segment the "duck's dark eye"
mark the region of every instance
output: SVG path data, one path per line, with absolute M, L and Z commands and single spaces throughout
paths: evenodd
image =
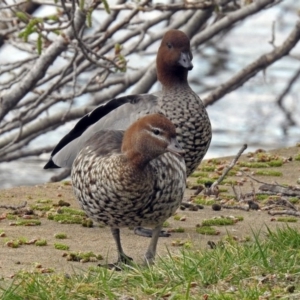
M 168 42 L 167 45 L 168 48 L 171 49 L 173 48 L 172 44 Z
M 160 134 L 160 130 L 156 129 L 153 129 L 153 133 L 156 135 L 159 135 Z

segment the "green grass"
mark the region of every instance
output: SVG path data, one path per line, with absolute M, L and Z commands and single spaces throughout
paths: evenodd
M 266 168 L 270 166 L 266 163 L 260 162 L 240 162 L 237 164 L 241 167 L 256 168 Z
M 215 166 L 211 166 L 205 165 L 201 167 L 201 171 L 206 172 L 213 172 L 215 170 Z
M 58 250 L 69 250 L 69 246 L 61 243 L 54 243 L 54 248 Z
M 200 196 L 201 197 L 196 197 L 193 201 L 193 203 L 203 205 L 212 205 L 216 203 L 217 202 L 213 199 L 209 198 L 204 198 Z
M 221 217 L 222 218 L 216 218 L 204 220 L 202 222 L 202 226 L 219 226 L 234 225 L 236 223 L 235 220 L 229 218 L 225 218 Z
M 292 217 L 280 217 L 276 219 L 278 220 L 276 221 L 281 222 L 294 222 L 294 223 L 298 221 L 298 218 Z
M 198 178 L 197 180 L 197 184 L 211 184 L 216 180 L 209 178 Z
M 92 252 L 71 252 L 66 255 L 66 259 L 69 261 L 73 261 L 84 262 L 82 263 L 91 261 L 95 262 L 99 260 L 103 260 L 103 256 L 100 254 L 97 255 Z
M 208 175 L 208 173 L 206 172 L 201 172 L 197 171 L 193 173 L 189 176 L 192 177 L 207 177 Z
M 53 236 L 57 239 L 66 239 L 67 237 L 68 236 L 64 233 L 58 233 Z
M 86 218 L 86 215 L 84 211 L 75 209 L 68 207 L 63 206 L 59 208 L 56 212 L 49 212 L 47 216 L 49 220 L 53 220 L 59 223 L 64 224 L 81 224 L 85 227 L 90 227 L 94 226 L 92 220 Z
M 42 240 L 37 240 L 35 243 L 35 245 L 41 247 L 42 246 L 46 246 L 47 245 L 47 241 L 44 239 L 40 239 Z
M 278 176 L 278 177 L 283 175 L 282 172 L 270 170 L 259 170 L 261 171 L 256 171 L 255 173 L 256 175 L 267 176 Z
M 209 226 L 205 225 L 207 226 L 201 226 L 196 228 L 196 232 L 200 234 L 207 235 L 218 235 L 220 232 L 215 229 L 214 227 Z
M 48 219 L 53 220 L 59 223 L 64 224 L 82 224 L 83 218 L 81 216 L 77 215 L 72 215 L 58 214 L 54 215 L 52 214 L 48 214 Z
M 281 160 L 272 160 L 268 162 L 269 166 L 272 167 L 281 167 L 283 165 L 283 161 Z
M 10 223 L 15 226 L 37 226 L 41 225 L 41 221 L 32 219 L 26 220 L 27 219 L 23 220 L 25 219 L 20 219 L 15 222 Z
M 297 197 L 290 197 L 289 200 L 292 204 L 298 204 L 300 199 Z
M 182 246 L 180 254 L 170 254 L 166 257 L 157 258 L 155 265 L 148 267 L 134 264 L 125 268 L 120 272 L 112 271 L 105 268 L 94 267 L 89 270 L 71 274 L 47 274 L 19 273 L 12 281 L 8 280 L 0 281 L 0 298 L 4 300 L 39 299 L 43 300 L 112 299 L 172 299 L 177 300 L 192 299 L 226 300 L 287 299 L 298 299 L 300 292 L 300 232 L 285 225 L 285 228 L 274 231 L 267 230 L 267 234 L 253 233 L 253 237 L 250 242 L 244 243 L 225 241 L 214 249 L 187 249 Z
M 269 198 L 269 195 L 263 194 L 259 194 L 258 192 L 255 196 L 257 200 L 264 200 Z
M 178 228 L 174 228 L 173 231 L 174 232 L 181 233 L 185 232 L 185 229 L 182 227 L 176 227 Z

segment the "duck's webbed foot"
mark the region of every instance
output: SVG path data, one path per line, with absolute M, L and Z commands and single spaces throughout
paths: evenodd
M 122 271 L 122 266 L 126 265 L 130 265 L 133 260 L 132 258 L 128 256 L 123 253 L 119 256 L 119 257 L 116 263 L 112 263 L 105 265 L 100 265 L 101 267 L 105 267 L 112 270 L 118 271 Z
M 134 233 L 137 235 L 150 238 L 153 236 L 153 231 L 154 230 L 141 227 L 135 227 L 134 229 Z M 168 232 L 164 230 L 160 230 L 159 237 L 169 237 L 171 234 Z
M 120 229 L 118 228 L 111 228 L 111 231 L 116 244 L 118 255 L 118 259 L 116 263 L 108 264 L 105 267 L 119 271 L 122 270 L 122 265 L 130 265 L 133 260 L 131 257 L 127 256 L 124 252 L 121 244 L 120 233 Z

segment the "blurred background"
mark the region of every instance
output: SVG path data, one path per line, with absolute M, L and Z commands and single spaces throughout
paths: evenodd
M 213 139 L 205 158 L 235 155 L 244 143 L 248 144 L 247 152 L 262 148 L 266 150 L 296 145 L 300 140 L 300 104 L 299 100 L 300 82 L 300 44 L 295 45 L 289 55 L 278 60 L 239 86 L 234 88 L 211 105 L 207 106 L 213 129 Z M 254 13 L 226 26 L 203 43 L 193 43 L 194 68 L 189 74 L 189 81 L 192 87 L 204 100 L 222 84 L 228 82 L 234 75 L 243 70 L 261 56 L 281 46 L 294 29 L 299 17 L 299 4 L 292 0 L 279 1 L 269 1 L 270 4 Z M 2 119 L 0 141 L 3 151 L 0 166 L 0 189 L 21 185 L 33 185 L 49 181 L 52 176 L 63 170 L 42 170 L 50 155 L 50 151 L 68 131 L 72 129 L 79 116 L 75 114 L 65 122 L 61 122 L 56 126 L 46 127 L 22 145 L 14 149 L 22 139 L 18 137 L 21 126 L 25 130 L 31 123 L 26 123 L 7 131 L 8 126 L 17 120 L 22 124 L 22 112 L 35 101 L 41 101 L 32 110 L 45 105 L 40 114 L 33 118 L 32 123 L 63 111 L 67 113 L 73 109 L 84 107 L 92 108 L 111 95 L 113 97 L 136 92 L 136 82 L 128 85 L 124 84 L 115 94 L 105 87 L 105 98 L 99 83 L 99 91 L 92 92 L 88 91 L 73 97 L 67 97 L 62 102 L 57 95 L 72 92 L 72 77 L 65 88 L 59 88 L 43 99 L 38 97 L 52 84 L 50 80 L 36 86 L 38 91 L 29 93 Z M 171 12 L 167 19 L 154 25 L 141 35 L 130 38 L 121 45 L 125 53 L 122 58 L 126 60 L 126 72 L 111 72 L 99 75 L 112 82 L 110 87 L 114 87 L 113 80 L 128 76 L 140 68 L 151 68 L 155 59 L 155 54 L 160 42 L 160 32 L 168 26 L 185 30 L 194 13 L 202 10 L 198 8 L 187 10 L 175 10 L 154 9 L 140 13 L 129 19 L 127 24 L 101 45 L 112 43 L 118 44 L 118 40 L 145 22 L 158 18 L 164 13 Z M 30 11 L 23 10 L 27 19 L 22 26 L 22 15 L 10 16 L 6 6 L 17 4 L 17 0 L 0 4 L 3 20 L 19 18 L 19 28 L 11 33 L 7 33 L 1 44 L 0 51 L 0 93 L 17 89 L 19 83 L 25 77 L 19 77 L 9 85 L 11 71 L 7 68 L 21 60 L 29 60 L 15 67 L 17 69 L 32 68 L 38 59 L 37 50 L 37 41 L 45 38 L 38 29 L 28 36 L 28 42 L 19 33 L 25 31 L 32 19 L 55 15 L 64 21 L 47 27 L 51 28 L 67 25 L 67 9 L 72 6 L 52 5 L 53 1 L 31 1 L 36 7 Z M 196 40 L 197 34 L 208 31 L 231 14 L 251 7 L 253 1 L 225 1 L 223 7 L 220 2 L 217 10 L 213 9 L 199 28 L 191 30 L 190 36 Z M 86 37 L 86 41 L 92 43 L 93 34 L 97 38 L 114 25 L 128 16 L 133 9 L 125 9 L 119 13 L 106 29 L 96 30 L 110 15 L 103 9 L 98 9 L 92 13 L 92 26 L 86 29 L 82 36 Z M 51 67 L 52 74 L 57 72 L 56 76 L 62 72 L 59 68 L 81 49 L 74 47 L 63 53 Z M 87 84 L 89 71 L 94 76 L 98 66 L 86 68 L 84 76 L 77 78 L 76 84 Z M 165 5 L 184 5 L 184 1 L 151 1 L 152 8 L 161 2 Z M 154 80 L 145 90 L 152 92 L 160 89 L 160 85 Z M 136 6 L 138 2 L 120 1 L 122 5 Z M 52 32 L 47 32 L 50 42 L 58 38 Z M 116 47 L 106 52 L 116 56 Z M 7 32 L 10 28 L 0 28 L 0 33 Z M 184 18 L 180 25 L 174 22 L 179 18 Z M 116 8 L 118 3 L 113 1 L 108 4 Z M 41 47 L 47 49 L 46 37 Z M 24 43 L 32 46 L 24 51 Z M 51 99 L 58 99 L 46 107 Z M 6 137 L 13 137 L 7 142 L 5 146 Z M 22 153 L 32 153 L 35 155 L 22 155 Z M 18 152 L 13 158 L 8 156 Z M 79 66 L 71 71 L 78 71 Z M 211 8 L 205 8 L 205 13 Z M 191 12 L 189 19 L 187 12 Z M 132 51 L 125 51 L 131 47 Z M 147 45 L 141 46 L 148 41 Z

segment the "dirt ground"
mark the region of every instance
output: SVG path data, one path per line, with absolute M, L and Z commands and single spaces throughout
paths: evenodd
M 41 226 L 10 226 L 11 221 L 4 215 L 12 210 L 0 208 L 0 231 L 5 233 L 0 239 L 0 277 L 11 278 L 18 270 L 37 270 L 36 265 L 40 266 L 40 270 L 46 270 L 50 268 L 59 273 L 71 273 L 86 269 L 92 265 L 97 266 L 97 262 L 84 263 L 67 261 L 63 254 L 67 252 L 90 251 L 101 255 L 109 262 L 114 262 L 116 258 L 115 246 L 109 228 L 100 228 L 96 226 L 88 228 L 78 224 L 61 224 L 45 217 L 40 218 Z M 182 227 L 186 230 L 182 233 L 172 233 L 170 237 L 159 239 L 157 254 L 164 257 L 168 252 L 177 253 L 182 248 L 171 245 L 176 241 L 190 241 L 194 248 L 208 248 L 207 241 L 218 241 L 228 234 L 243 238 L 252 235 L 252 231 L 261 230 L 263 235 L 267 226 L 272 229 L 286 224 L 276 221 L 276 217 L 270 216 L 267 211 L 259 210 L 246 211 L 230 209 L 223 209 L 219 211 L 213 211 L 211 206 L 205 206 L 204 209 L 196 211 L 178 210 L 179 216 L 186 216 L 185 222 L 176 220 L 172 217 L 168 221 L 173 228 Z M 4 190 L 0 190 L 0 205 L 19 205 L 26 201 L 28 206 L 42 200 L 51 200 L 56 204 L 60 199 L 70 203 L 72 208 L 80 208 L 73 195 L 71 186 L 60 183 L 47 183 L 39 186 L 23 186 Z M 259 180 L 271 183 L 277 182 L 284 184 L 296 185 L 300 175 L 300 161 L 293 160 L 295 156 L 300 153 L 300 147 L 293 147 L 271 151 L 286 158 L 293 157 L 292 161 L 287 162 L 281 167 L 270 169 L 279 171 L 283 173 L 282 177 L 264 176 L 254 176 Z M 217 227 L 221 234 L 215 236 L 204 236 L 196 232 L 196 225 L 205 220 L 216 216 L 241 216 L 245 219 L 232 226 Z M 121 230 L 122 242 L 125 252 L 137 261 L 141 261 L 150 239 L 134 235 L 132 230 L 125 228 Z M 48 242 L 46 246 L 40 247 L 33 245 L 22 245 L 17 248 L 7 247 L 7 242 L 22 238 L 31 239 L 44 239 Z M 69 251 L 58 250 L 54 248 L 54 243 L 62 243 L 69 246 Z M 249 178 L 241 187 L 244 192 L 252 191 Z M 55 233 L 63 233 L 67 234 L 67 239 L 59 240 L 54 237 Z M 186 190 L 186 199 L 195 191 Z M 242 155 L 241 160 L 249 161 L 248 156 Z M 230 162 L 232 158 L 221 158 L 220 160 Z M 262 184 L 253 182 L 256 189 Z M 298 222 L 291 225 L 300 228 Z M 235 178 L 241 181 L 241 176 Z M 194 178 L 187 179 L 192 182 Z M 231 191 L 231 187 L 227 188 Z

